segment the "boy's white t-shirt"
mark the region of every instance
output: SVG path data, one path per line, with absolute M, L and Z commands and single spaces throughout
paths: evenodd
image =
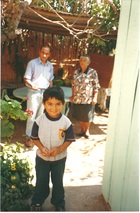
M 61 114 L 60 115 L 58 118 L 52 118 L 46 113 L 44 113 L 38 117 L 34 123 L 32 130 L 31 139 L 36 140 L 40 140 L 40 141 L 44 147 L 45 147 L 49 150 L 53 148 L 53 147 L 57 147 L 63 144 L 64 142 L 65 141 L 70 142 L 74 142 L 75 140 L 74 133 L 71 121 L 65 115 Z M 42 155 L 40 150 L 38 148 L 37 150 L 37 156 L 38 156 L 44 160 L 47 161 L 57 161 L 62 159 L 66 157 L 67 153 L 67 149 L 62 152 L 54 157 L 52 156 L 48 158 L 48 157 Z

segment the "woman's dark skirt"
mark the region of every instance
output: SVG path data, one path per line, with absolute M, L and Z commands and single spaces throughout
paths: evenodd
M 74 104 L 73 102 L 72 107 L 72 114 L 73 118 L 74 118 L 79 121 L 84 122 L 93 122 L 94 114 L 95 106 L 94 106 L 91 104 Z

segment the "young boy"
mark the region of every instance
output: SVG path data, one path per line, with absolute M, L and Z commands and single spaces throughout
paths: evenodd
M 64 98 L 64 94 L 63 90 L 59 87 L 50 87 L 44 91 L 43 96 L 44 113 L 37 118 L 33 125 L 32 131 L 31 138 L 36 146 L 38 147 L 36 155 L 36 184 L 34 194 L 33 194 L 31 207 L 32 211 L 39 211 L 42 209 L 41 207 L 45 200 L 48 196 L 50 192 L 49 183 L 49 179 L 51 175 L 52 187 L 52 195 L 51 202 L 55 207 L 55 211 L 65 211 L 64 187 L 63 186 L 63 178 L 67 153 L 67 147 L 74 141 L 75 141 L 73 128 L 71 122 L 65 115 L 61 114 L 61 112 L 65 102 Z

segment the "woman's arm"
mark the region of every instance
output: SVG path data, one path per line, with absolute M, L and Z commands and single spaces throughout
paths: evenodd
M 95 90 L 93 94 L 92 105 L 95 105 L 97 102 L 98 90 Z

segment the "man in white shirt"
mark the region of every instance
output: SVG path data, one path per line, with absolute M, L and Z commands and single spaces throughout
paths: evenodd
M 53 66 L 50 61 L 48 61 L 49 56 L 50 58 L 51 50 L 49 46 L 42 46 L 39 51 L 39 57 L 32 60 L 28 63 L 24 77 L 24 81 L 26 85 L 27 87 L 28 85 L 27 102 L 27 109 L 32 111 L 33 112 L 32 116 L 29 116 L 27 120 L 26 129 L 26 140 L 25 145 L 28 147 L 32 147 L 33 145 L 32 141 L 30 139 L 32 127 L 34 122 L 37 117 L 43 113 L 44 108 L 42 104 L 42 101 L 43 93 L 47 88 L 52 86 L 53 85 L 52 81 L 54 77 L 53 72 Z

